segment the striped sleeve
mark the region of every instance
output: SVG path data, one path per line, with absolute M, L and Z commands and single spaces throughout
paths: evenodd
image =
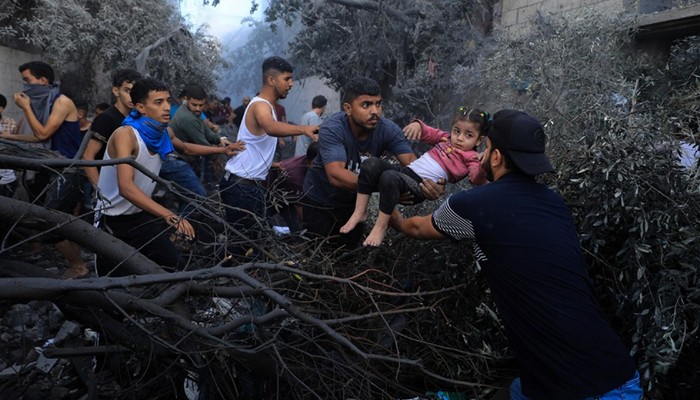
M 475 236 L 473 225 L 471 221 L 462 217 L 452 209 L 449 199 L 447 200 L 433 213 L 432 220 L 433 225 L 437 231 L 450 238 L 457 241 L 462 240 L 473 240 Z

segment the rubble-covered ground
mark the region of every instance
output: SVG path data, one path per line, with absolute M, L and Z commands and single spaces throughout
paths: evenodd
M 44 353 L 50 354 L 51 350 L 67 346 L 81 346 L 90 345 L 95 339 L 94 332 L 85 330 L 74 322 L 66 320 L 62 312 L 50 301 L 32 301 L 28 303 L 18 303 L 10 301 L 0 301 L 0 382 L 0 398 L 29 400 L 48 399 L 54 400 L 87 398 L 88 391 L 76 369 L 77 365 L 84 364 L 84 360 L 64 358 L 49 358 Z M 27 244 L 19 247 L 10 252 L 10 258 L 41 267 L 54 274 L 60 276 L 65 268 L 65 263 L 53 247 L 48 245 L 34 246 Z M 91 271 L 90 257 L 87 253 L 83 255 Z

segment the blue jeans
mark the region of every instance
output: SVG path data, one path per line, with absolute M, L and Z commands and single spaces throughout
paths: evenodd
M 206 194 L 203 186 L 188 163 L 181 159 L 175 159 L 170 157 L 165 160 L 162 163 L 159 175 L 161 178 L 175 182 L 190 191 L 200 196 L 205 196 Z M 192 210 L 192 206 L 181 201 L 179 209 L 180 214 L 186 215 L 190 214 Z
M 638 400 L 642 398 L 643 392 L 640 385 L 639 378 L 639 373 L 635 371 L 634 377 L 622 385 L 606 393 L 596 396 L 580 400 Z M 527 400 L 530 399 L 523 394 L 519 376 L 513 380 L 510 389 L 511 400 Z

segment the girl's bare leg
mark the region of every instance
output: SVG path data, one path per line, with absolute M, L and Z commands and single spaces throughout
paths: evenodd
M 388 228 L 391 215 L 380 211 L 378 215 L 377 220 L 372 230 L 363 243 L 363 246 L 373 246 L 375 247 L 381 245 L 386 234 Z
M 351 231 L 355 228 L 358 223 L 365 222 L 367 219 L 367 209 L 370 198 L 370 194 L 357 193 L 356 202 L 355 208 L 353 213 L 346 223 L 340 229 L 340 233 L 347 233 Z

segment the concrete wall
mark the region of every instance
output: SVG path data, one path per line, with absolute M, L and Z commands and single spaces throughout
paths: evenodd
M 529 29 L 528 24 L 540 15 L 547 16 L 572 13 L 580 10 L 593 9 L 603 9 L 615 13 L 625 11 L 628 1 L 624 0 L 501 0 L 500 9 L 500 19 L 497 14 L 496 19 L 497 27 L 503 30 L 509 38 L 516 38 L 524 33 Z
M 324 95 L 328 100 L 325 116 L 340 110 L 340 94 L 324 84 L 323 80 L 317 77 L 312 77 L 297 81 L 286 99 L 280 101 L 280 104 L 284 106 L 287 114 L 287 121 L 299 124 L 302 115 L 311 110 L 312 99 L 317 95 Z
M 22 91 L 23 87 L 23 83 L 18 69 L 19 65 L 31 61 L 40 59 L 40 55 L 17 50 L 7 47 L 0 46 L 0 93 L 4 95 L 8 100 L 8 104 L 6 108 L 3 112 L 3 116 L 13 118 L 17 123 L 23 115 L 22 111 L 14 104 L 13 94 Z

